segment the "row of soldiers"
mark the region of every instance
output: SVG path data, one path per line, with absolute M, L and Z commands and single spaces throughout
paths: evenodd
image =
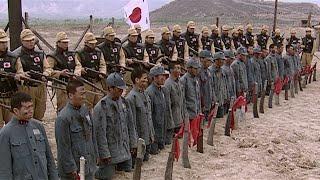
M 201 48 L 190 47 L 189 41 L 198 41 L 194 36 L 195 23 L 189 21 L 187 32 L 179 37 L 184 48 L 190 50 L 187 54 L 183 51 L 184 56 L 188 56 L 188 61 L 178 56 L 178 45 L 170 40 L 170 32 L 168 28 L 162 28 L 162 39 L 158 45 L 154 44 L 155 34 L 151 31 L 147 32 L 144 47 L 138 43 L 139 34 L 135 28 L 128 29 L 128 43 L 123 46 L 116 40 L 114 31 L 110 26 L 104 29 L 105 41 L 96 47 L 97 40 L 92 33 L 85 34 L 85 47 L 77 52 L 68 51 L 68 36 L 63 32 L 57 33 L 57 46 L 54 52 L 45 56 L 43 52 L 34 49 L 35 35 L 28 29 L 21 32 L 22 47 L 14 53 L 7 51 L 7 36 L 2 30 L 0 34 L 0 47 L 2 68 L 5 73 L 1 73 L 1 88 L 7 88 L 1 95 L 8 92 L 12 94 L 0 98 L 2 104 L 11 105 L 11 112 L 1 109 L 7 115 L 13 113 L 13 117 L 0 132 L 0 143 L 5 145 L 0 148 L 2 165 L 0 169 L 1 179 L 25 179 L 31 177 L 35 179 L 57 179 L 59 174 L 61 179 L 77 178 L 79 172 L 80 156 L 86 158 L 85 179 L 110 179 L 115 171 L 130 171 L 134 165 L 137 151 L 137 139 L 141 138 L 145 141 L 146 149 L 143 160 L 147 161 L 150 154 L 155 155 L 171 143 L 173 135 L 178 132 L 183 124 L 192 124 L 203 113 L 207 121 L 213 108 L 218 108 L 217 118 L 221 118 L 232 105 L 231 99 L 249 94 L 253 85 L 257 83 L 261 93 L 265 82 L 271 88 L 276 79 L 288 77 L 291 81 L 301 69 L 297 45 L 286 45 L 287 55 L 283 56 L 283 44 L 269 44 L 269 50 L 263 47 L 247 45 L 238 47 L 235 54 L 232 49 L 216 48 L 216 52 Z M 45 81 L 54 76 L 59 81 L 54 80 L 57 96 L 58 115 L 55 126 L 58 158 L 58 174 L 53 159 L 44 128 L 36 119 L 42 119 L 44 113 L 36 118 L 36 112 L 46 107 L 37 103 L 46 99 L 46 84 L 27 80 L 34 79 Z M 122 96 L 128 84 L 133 88 L 127 91 L 126 98 Z M 175 25 L 173 35 L 182 31 Z M 158 52 L 165 55 L 163 59 L 159 58 Z M 58 81 L 67 82 L 67 87 Z M 13 95 L 16 91 L 25 92 Z M 42 76 L 32 71 L 39 72 Z M 17 85 L 17 81 L 22 83 Z

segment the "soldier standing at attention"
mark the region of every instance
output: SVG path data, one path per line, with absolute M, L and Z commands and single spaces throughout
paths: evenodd
M 278 70 L 279 76 L 281 79 L 282 81 L 284 78 L 284 66 L 283 51 L 284 47 L 283 44 L 279 44 L 277 47 L 277 51 L 276 55 L 278 67 Z
M 38 75 L 33 74 L 29 71 L 35 71 L 48 77 L 50 73 L 48 67 L 49 65 L 47 60 L 43 51 L 35 50 L 35 36 L 30 29 L 24 29 L 20 35 L 22 46 L 13 52 L 20 58 L 24 72 L 31 78 L 36 80 L 45 81 L 45 78 Z M 32 97 L 35 109 L 33 117 L 38 120 L 42 120 L 43 117 L 46 110 L 47 90 L 45 84 L 34 83 L 26 81 L 19 87 L 19 91 L 24 92 Z
M 225 80 L 227 92 L 228 92 L 227 97 L 227 102 L 226 100 L 225 105 L 224 108 L 226 113 L 230 107 L 230 102 L 231 98 L 236 98 L 236 88 L 234 74 L 233 69 L 230 67 L 232 63 L 235 58 L 234 52 L 230 50 L 225 50 L 227 51 L 224 51 L 225 58 L 226 58 L 224 63 L 222 67 L 221 66 L 222 72 L 225 76 L 226 80 Z
M 32 118 L 34 109 L 33 106 L 32 97 L 24 93 L 16 93 L 11 100 L 11 110 L 14 114 L 11 120 L 0 132 L 0 164 L 1 162 L 0 171 L 0 179 L 7 180 L 12 179 L 23 180 L 25 179 L 42 180 L 46 179 L 51 180 L 59 180 L 55 163 L 47 137 L 44 127 L 40 122 Z
M 242 25 L 238 27 L 239 37 L 239 41 L 241 45 L 241 46 L 246 47 L 247 45 L 246 36 L 242 33 L 244 33 L 244 28 Z
M 201 108 L 207 120 L 209 114 L 211 109 L 215 103 L 215 92 L 213 88 L 214 86 L 212 79 L 212 74 L 209 70 L 209 68 L 212 64 L 212 60 L 213 61 L 211 52 L 206 50 L 202 50 L 199 55 L 201 64 L 202 65 L 199 73 L 199 77 L 201 94 Z
M 17 85 L 15 81 L 16 80 L 20 80 L 20 77 L 24 74 L 20 58 L 17 58 L 14 54 L 9 51 L 8 50 L 8 43 L 9 39 L 7 35 L 4 31 L 5 30 L 0 29 L 0 71 L 2 72 L 15 73 L 15 77 L 9 77 L 0 75 L 0 103 L 10 106 L 10 99 L 18 89 Z M 8 123 L 10 120 L 12 115 L 10 111 L 2 107 L 0 107 L 0 128 L 5 124 L 3 123 Z
M 146 149 L 144 157 L 144 161 L 149 161 L 150 147 L 154 141 L 155 133 L 152 118 L 151 106 L 151 102 L 150 98 L 145 91 L 148 85 L 148 76 L 147 72 L 143 69 L 138 68 L 133 70 L 131 77 L 132 81 L 134 84 L 132 89 L 126 97 L 126 99 L 129 103 L 132 111 L 133 120 L 135 124 L 135 128 L 137 132 L 137 136 L 145 140 Z M 133 165 L 135 161 L 135 157 L 131 157 L 133 158 Z
M 316 49 L 316 41 L 314 37 L 312 37 L 312 30 L 311 28 L 307 28 L 306 31 L 306 36 L 302 38 L 302 42 L 301 47 L 303 51 L 302 50 L 302 55 L 301 59 L 302 65 L 303 67 L 307 66 L 311 66 L 312 61 L 314 53 L 315 53 Z
M 182 86 L 183 96 L 185 99 L 186 109 L 190 120 L 192 120 L 198 116 L 201 112 L 201 106 L 200 102 L 201 102 L 200 96 L 201 98 L 200 91 L 200 83 L 198 77 L 199 71 L 201 67 L 201 66 L 198 60 L 191 58 L 187 62 L 186 66 L 189 70 L 180 78 L 180 82 Z
M 164 85 L 165 79 L 165 75 L 164 77 L 165 72 L 164 68 L 161 66 L 156 66 L 152 68 L 151 69 L 149 75 L 152 79 L 152 82 L 146 90 L 146 92 L 150 98 L 151 100 L 151 108 L 153 125 L 155 133 L 155 137 L 154 141 L 151 145 L 151 152 L 152 154 L 156 154 L 165 147 L 165 142 L 166 124 L 169 119 L 168 117 L 164 115 L 171 112 L 166 112 L 166 111 L 168 104 L 167 105 L 164 89 L 161 87 Z
M 160 48 L 162 54 L 163 54 L 169 58 L 173 61 L 176 61 L 178 56 L 178 53 L 176 47 L 175 42 L 170 40 L 170 36 L 171 34 L 168 28 L 167 27 L 163 27 L 162 29 L 161 27 L 161 36 L 162 36 L 161 40 L 157 43 Z
M 278 65 L 277 61 L 276 52 L 276 46 L 273 44 L 272 43 L 269 47 L 269 54 L 266 58 L 265 60 L 267 64 L 267 76 L 268 84 L 268 88 L 269 90 L 271 86 L 274 82 L 275 84 L 276 78 L 280 77 L 279 76 Z
M 106 96 L 95 106 L 93 114 L 93 120 L 97 128 L 96 132 L 99 161 L 99 170 L 95 174 L 95 178 L 100 179 L 111 179 L 115 168 L 119 171 L 123 171 L 130 172 L 132 168 L 132 163 L 131 154 L 135 155 L 137 146 L 137 136 L 134 122 L 133 121 L 132 112 L 129 103 L 121 96 L 126 86 L 126 85 L 121 75 L 117 73 L 111 73 L 106 80 L 109 94 Z
M 155 64 L 160 64 L 161 62 L 161 58 L 157 58 L 161 55 L 160 47 L 157 45 L 155 43 L 154 38 L 155 40 L 155 35 L 153 31 L 152 30 L 148 30 L 146 33 L 145 38 L 145 51 L 147 52 L 149 61 L 148 62 Z
M 171 109 L 172 114 L 171 115 L 173 119 L 174 123 L 174 133 L 178 133 L 179 130 L 185 118 L 185 100 L 183 96 L 182 87 L 179 81 L 181 72 L 181 64 L 179 64 L 179 61 L 174 61 L 169 63 L 169 68 L 170 74 L 169 78 L 165 81 L 164 87 L 165 87 L 167 92 L 167 96 L 171 96 L 170 97 L 171 104 L 169 105 Z
M 200 39 L 201 41 L 201 49 L 204 50 L 211 52 L 211 53 L 215 51 L 214 45 L 214 41 L 210 38 L 209 37 L 209 30 L 207 26 L 204 26 L 202 29 L 202 34 Z
M 281 36 L 281 32 L 280 29 L 276 29 L 275 31 L 275 35 L 271 38 L 272 42 L 275 46 L 278 46 L 278 44 L 283 44 L 283 42 L 284 38 Z
M 49 71 L 51 72 L 50 76 L 57 78 L 63 81 L 68 82 L 70 77 L 67 73 L 72 73 L 76 75 L 77 76 L 81 76 L 81 64 L 75 57 L 75 52 L 71 51 L 68 50 L 69 42 L 70 41 L 66 33 L 64 32 L 58 32 L 56 36 L 56 49 L 51 53 L 47 55 L 47 59 L 49 66 Z M 66 92 L 62 90 L 56 90 L 57 104 L 57 108 L 58 112 L 66 105 L 68 97 Z M 61 85 L 56 84 L 59 86 Z
M 225 25 L 223 26 L 222 27 L 222 33 L 221 38 L 224 46 L 224 50 L 233 50 L 235 49 L 234 46 L 232 39 L 229 35 L 229 26 Z
M 291 29 L 290 33 L 290 37 L 286 39 L 287 43 L 287 45 L 292 46 L 290 45 L 299 46 L 300 44 L 300 38 L 296 37 L 296 31 L 295 29 Z
M 65 107 L 60 111 L 57 118 L 55 122 L 55 135 L 57 146 L 58 171 L 61 179 L 62 180 L 78 179 L 79 175 L 78 174 L 80 170 L 80 157 L 84 157 L 86 162 L 85 165 L 85 179 L 89 180 L 93 180 L 96 169 L 96 164 L 97 150 L 95 132 L 95 126 L 90 113 L 89 109 L 84 105 L 85 95 L 85 89 L 84 85 L 81 81 L 75 80 L 70 80 L 66 88 L 69 101 Z
M 224 63 L 225 57 L 223 52 L 216 52 L 213 57 L 214 63 L 213 65 L 209 67 L 209 69 L 212 74 L 213 88 L 214 88 L 215 96 L 216 97 L 215 102 L 219 104 L 217 113 L 216 117 L 218 118 L 222 118 L 224 114 L 224 106 L 226 99 L 227 101 L 228 93 L 226 87 L 225 80 L 226 78 L 224 74 L 223 73 L 221 68 Z
M 75 55 L 76 60 L 80 62 L 82 66 L 81 75 L 83 78 L 94 84 L 102 89 L 103 85 L 102 84 L 102 80 L 106 74 L 107 70 L 106 67 L 106 63 L 103 54 L 96 46 L 97 41 L 93 33 L 87 33 L 84 37 L 84 47 L 80 50 L 76 52 L 76 57 Z M 87 94 L 86 97 L 86 106 L 91 110 L 93 109 L 95 105 L 99 102 L 102 97 L 101 95 L 91 94 Z M 100 93 L 102 93 L 91 86 L 85 83 L 85 87 L 86 91 L 90 91 Z M 89 71 L 92 70 L 99 72 L 101 74 L 97 74 L 96 72 Z
M 235 50 L 239 48 L 241 45 L 239 35 L 239 33 L 237 29 L 234 29 L 232 33 L 232 41 L 234 45 Z
M 248 48 L 250 46 L 252 46 L 253 48 L 255 41 L 253 33 L 252 35 L 253 31 L 253 26 L 250 24 L 248 24 L 246 28 L 246 32 L 245 36 L 246 40 L 246 48 Z
M 186 39 L 187 44 L 191 49 L 189 51 L 189 56 L 194 57 L 192 56 L 197 56 L 197 55 L 200 50 L 200 43 L 201 45 L 199 38 L 200 35 L 196 33 L 195 34 L 195 30 L 196 26 L 194 21 L 189 21 L 187 24 L 187 31 L 181 35 Z
M 259 62 L 261 58 L 261 48 L 259 47 L 255 47 L 253 50 L 253 57 L 251 58 L 251 62 L 253 66 L 252 70 L 253 78 L 254 82 L 257 83 L 258 87 L 258 89 L 256 89 L 256 92 L 259 94 L 261 91 L 263 87 L 262 85 L 261 70 Z
M 268 34 L 268 27 L 264 25 L 263 24 L 261 31 L 261 33 L 257 35 L 256 39 L 257 43 L 257 45 L 259 45 L 261 49 L 267 49 L 267 48 L 270 43 L 270 38 Z
M 210 37 L 211 38 L 213 42 L 214 48 L 211 52 L 213 52 L 213 54 L 216 52 L 223 51 L 224 48 L 223 41 L 222 41 L 220 36 L 219 35 L 219 31 L 217 26 L 216 25 L 212 25 L 211 27 L 212 33 Z
M 189 50 L 188 45 L 186 41 L 181 35 L 182 30 L 180 26 L 178 25 L 174 25 L 173 28 L 173 34 L 171 40 L 172 41 L 176 42 L 175 43 L 178 55 L 178 58 L 180 58 L 186 61 L 187 60 L 189 59 Z
M 244 96 L 244 93 L 247 93 L 248 89 L 248 83 L 246 67 L 245 63 L 246 63 L 248 54 L 246 48 L 242 47 L 241 47 L 237 49 L 237 57 L 235 61 L 231 64 L 231 68 L 233 69 L 235 75 L 236 89 L 236 93 L 237 97 L 242 96 Z
M 103 31 L 103 34 L 105 38 L 105 41 L 102 43 L 98 45 L 98 47 L 101 51 L 103 54 L 103 56 L 107 65 L 107 72 L 103 72 L 109 74 L 115 71 L 120 72 L 120 68 L 114 67 L 112 66 L 114 65 L 118 65 L 122 67 L 124 67 L 126 66 L 125 57 L 124 51 L 120 43 L 116 42 L 115 43 L 115 38 L 116 34 L 113 28 L 111 26 L 109 27 L 105 27 Z

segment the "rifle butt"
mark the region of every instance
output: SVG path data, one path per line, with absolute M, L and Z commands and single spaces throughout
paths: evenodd
M 231 121 L 230 117 L 231 119 L 230 115 L 231 117 L 231 111 L 233 110 L 229 109 L 228 111 L 228 115 L 226 120 L 225 131 L 225 136 L 230 136 L 231 132 L 230 134 L 230 129 L 231 123 L 230 125 Z
M 186 132 L 185 130 L 183 138 L 182 157 L 182 161 L 183 165 L 184 168 L 188 168 L 191 169 L 191 166 L 189 161 L 188 152 L 188 145 L 189 137 L 190 135 L 188 131 Z
M 169 155 L 166 168 L 165 175 L 165 180 L 172 180 L 173 166 L 174 159 L 173 154 L 173 152 L 169 152 Z M 172 143 L 172 146 L 174 146 L 174 143 Z M 173 150 L 173 147 L 172 148 Z
M 313 81 L 316 81 L 316 69 L 314 69 L 313 76 Z
M 279 96 L 277 93 L 275 96 L 275 105 L 279 105 L 278 106 L 280 105 Z
M 198 137 L 197 144 L 197 152 L 202 153 L 204 153 L 203 144 L 203 129 L 199 130 L 201 131 L 201 135 Z
M 211 146 L 213 146 L 213 139 L 215 127 L 215 120 L 211 121 L 211 122 L 208 134 L 207 140 L 207 144 Z
M 133 180 L 140 180 L 141 178 L 141 169 L 143 161 L 143 159 L 139 158 L 138 158 L 135 160 L 135 164 L 133 176 Z

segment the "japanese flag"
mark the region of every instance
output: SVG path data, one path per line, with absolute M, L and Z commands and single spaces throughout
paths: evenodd
M 132 27 L 133 26 L 138 23 L 141 27 L 143 32 L 144 31 L 150 29 L 150 28 L 149 9 L 147 0 L 130 0 L 130 2 L 123 8 L 124 12 L 124 16 L 126 23 Z

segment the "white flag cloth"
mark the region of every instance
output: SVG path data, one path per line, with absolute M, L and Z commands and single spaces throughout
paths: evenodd
M 136 24 L 138 24 L 141 26 L 142 30 L 142 31 L 150 29 L 150 28 L 149 9 L 147 0 L 130 0 L 130 2 L 123 8 L 124 12 L 124 16 L 126 23 L 132 27 L 133 26 Z

